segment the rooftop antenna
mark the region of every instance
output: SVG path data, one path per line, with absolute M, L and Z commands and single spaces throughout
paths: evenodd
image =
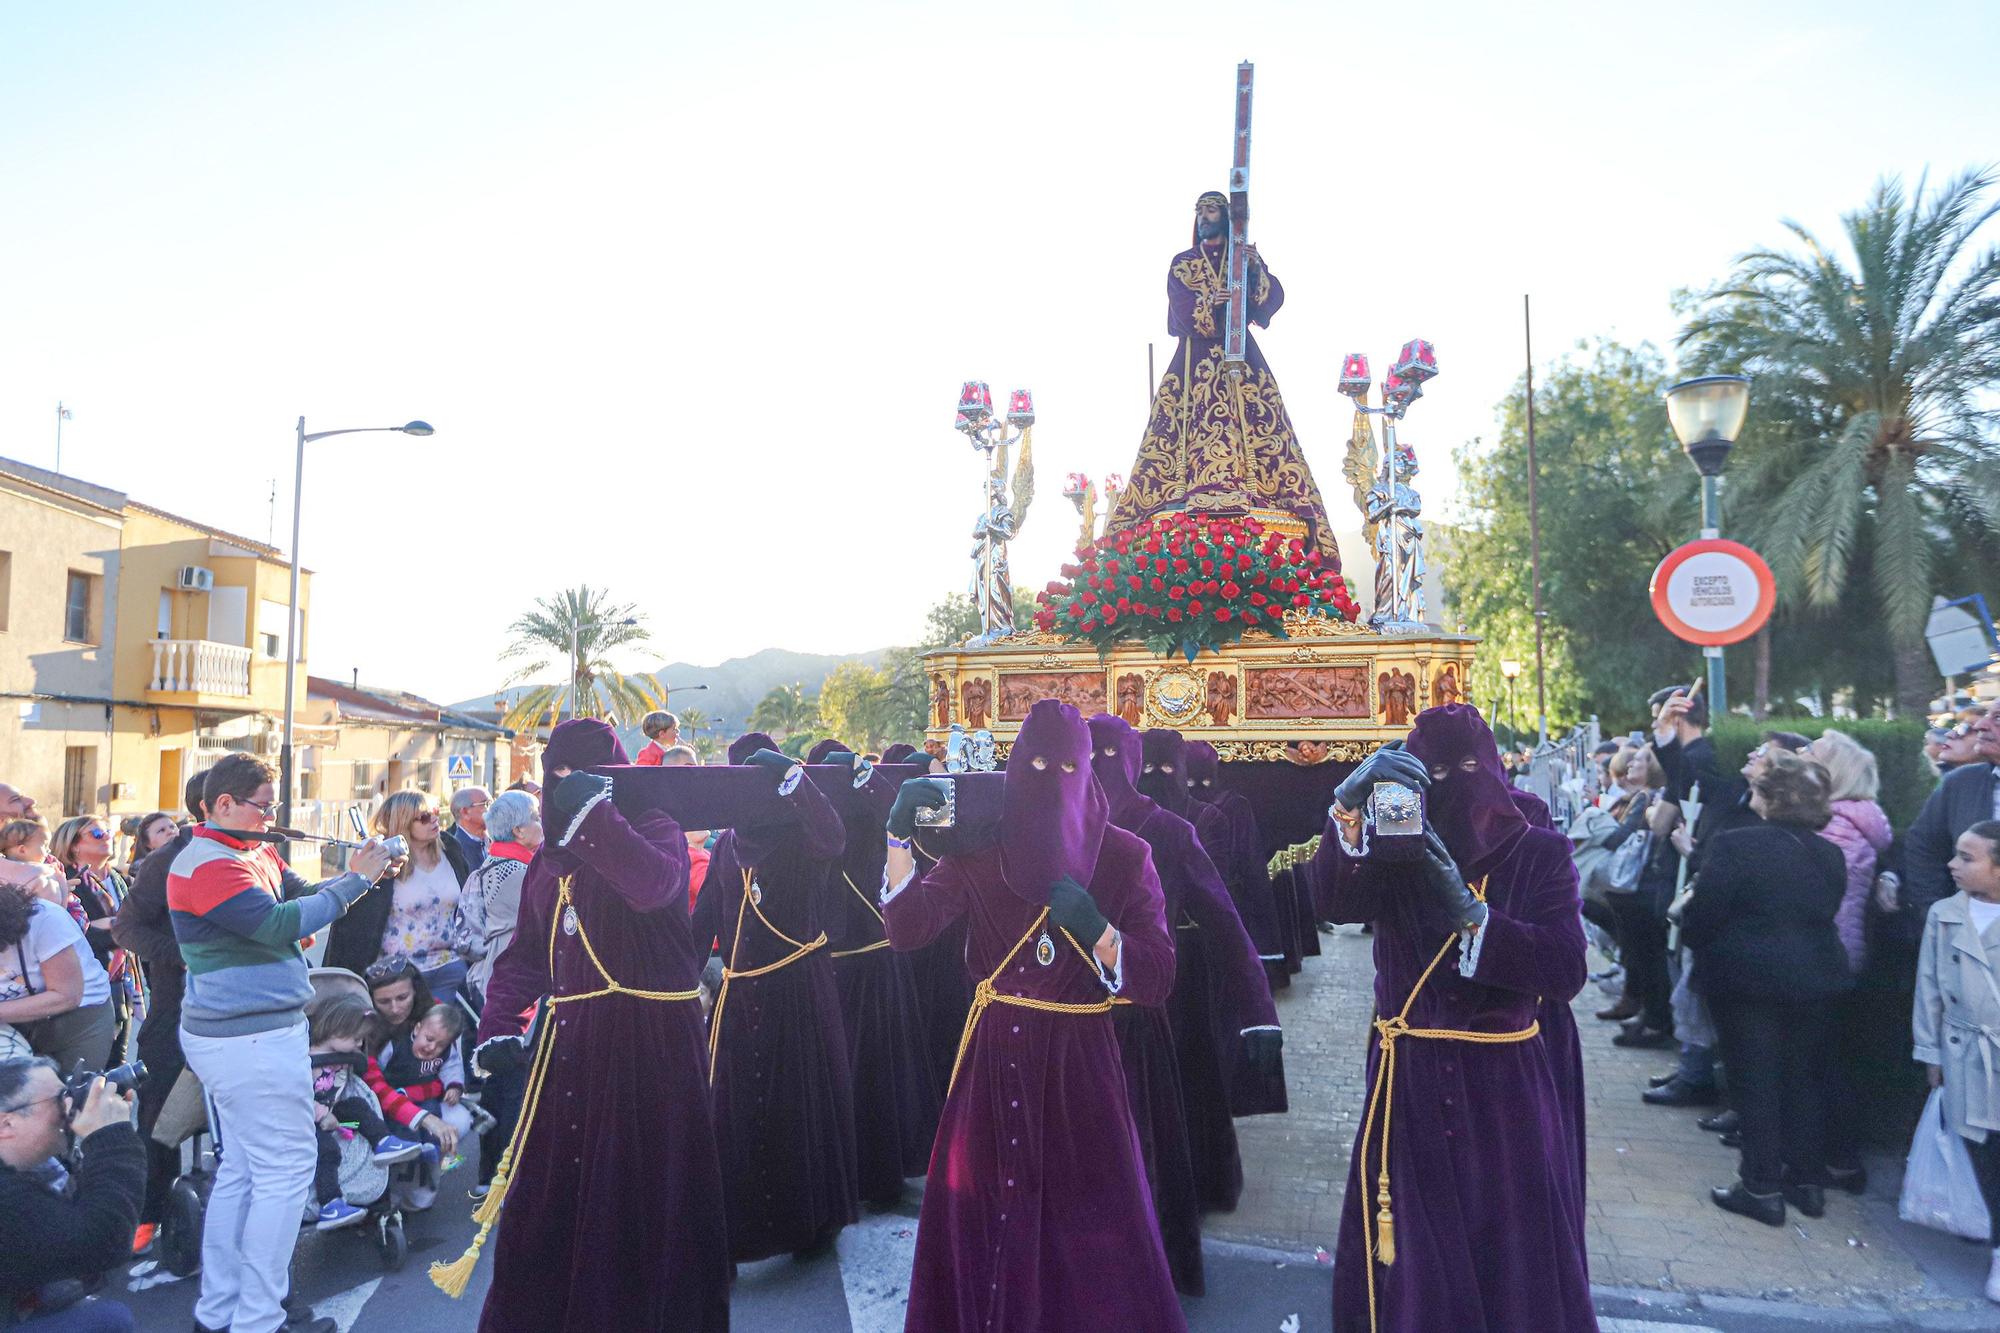
M 62 475 L 61 445 L 62 431 L 62 423 L 72 418 L 73 413 L 59 400 L 56 417 L 55 462 L 55 471 L 58 475 Z

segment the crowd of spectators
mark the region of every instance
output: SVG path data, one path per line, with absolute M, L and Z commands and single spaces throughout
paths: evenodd
M 1735 775 L 1721 769 L 1701 691 L 1672 686 L 1650 698 L 1652 728 L 1600 747 L 1595 797 L 1570 823 L 1586 916 L 1618 964 L 1599 979 L 1618 996 L 1597 1018 L 1622 1024 L 1611 1039 L 1620 1046 L 1674 1051 L 1676 1060 L 1639 1093 L 1650 1105 L 1722 1107 L 1697 1122 L 1741 1151 L 1738 1179 L 1711 1192 L 1717 1207 L 1777 1227 L 1793 1209 L 1812 1219 L 1825 1215 L 1828 1189 L 1859 1194 L 1867 1188 L 1861 1148 L 1872 1124 L 1914 1124 L 1926 1087 L 1942 1089 L 1944 1124 L 1963 1140 L 1996 1227 L 1986 1295 L 2000 1303 L 2000 1074 L 2000 905 L 2000 705 L 1928 733 L 1924 753 L 1943 778 L 1899 837 L 1881 803 L 1878 757 L 1848 733 L 1829 728 L 1816 738 L 1769 730 Z

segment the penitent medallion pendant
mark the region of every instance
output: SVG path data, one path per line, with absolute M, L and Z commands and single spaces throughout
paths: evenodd
M 565 934 L 573 936 L 579 932 L 579 917 L 573 905 L 565 907 L 562 919 L 562 929 Z
M 749 893 L 751 901 L 754 905 L 761 906 L 763 894 L 759 883 L 753 880 L 749 888 Z
M 1045 930 L 1040 936 L 1037 943 L 1035 953 L 1037 962 L 1042 966 L 1046 967 L 1052 965 L 1055 960 L 1055 948 L 1049 935 Z

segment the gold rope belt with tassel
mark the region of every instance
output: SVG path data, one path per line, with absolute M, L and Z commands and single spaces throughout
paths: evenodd
M 1102 1002 L 1082 1004 L 1055 1002 L 998 992 L 995 984 L 1013 958 L 1043 925 L 1050 911 L 1045 906 L 1022 936 L 1010 949 L 990 976 L 977 984 L 965 1023 L 947 1091 L 947 1097 L 952 1089 L 980 1018 L 988 1006 L 995 1003 L 1049 1013 L 1081 1015 L 1108 1013 L 1114 1006 L 1132 1003 L 1119 997 L 1108 997 Z M 1090 955 L 1067 930 L 1057 927 L 1086 963 L 1096 968 Z
M 830 955 L 834 958 L 850 957 L 875 951 L 889 947 L 890 943 L 886 936 L 882 939 L 854 949 L 832 951 Z M 841 873 L 844 880 L 874 916 L 878 922 L 884 924 L 882 913 L 870 899 L 843 869 Z
M 1378 1107 L 1382 1115 L 1376 1216 L 1372 1233 L 1364 1202 L 1362 1214 L 1371 1331 L 1377 1327 L 1377 1304 L 1374 1269 L 1376 1262 L 1385 1267 L 1395 1264 L 1396 1254 L 1389 1177 L 1389 1141 L 1397 1044 L 1402 1039 L 1452 1040 L 1481 1045 L 1513 1044 L 1528 1041 L 1539 1034 L 1539 1020 L 1518 1031 L 1500 1033 L 1411 1027 L 1407 1020 L 1416 998 L 1458 937 L 1455 933 L 1444 942 L 1411 990 L 1400 1012 L 1391 1019 L 1375 1018 L 1373 1025 L 1379 1036 L 1380 1056 L 1370 1095 L 1357 1158 L 1357 1180 L 1366 1165 Z M 1487 880 L 1472 890 L 1481 903 L 1485 901 Z
M 472 1215 L 481 1226 L 469 1248 L 455 1262 L 434 1262 L 428 1271 L 435 1286 L 454 1299 L 463 1295 L 487 1237 L 498 1218 L 518 1159 L 534 1121 L 554 1047 L 558 1025 L 544 1016 L 531 1061 L 520 1114 L 493 1176 L 488 1193 Z M 578 914 L 575 919 L 577 937 L 603 985 L 592 991 L 548 996 L 550 1008 L 616 995 L 653 1002 L 678 1002 L 698 999 L 699 990 L 661 991 L 627 987 L 613 978 L 600 960 Z M 573 912 L 573 875 L 559 879 L 557 900 L 551 918 L 547 966 L 552 986 L 555 974 L 555 950 L 558 928 L 566 912 Z
M 804 943 L 794 940 L 770 922 L 752 896 L 753 871 L 745 867 L 741 872 L 743 881 L 738 916 L 732 940 L 729 963 L 725 968 L 710 1019 L 709 1046 L 709 1082 L 713 1086 L 718 1056 L 723 1016 L 732 981 L 754 979 L 777 971 L 794 963 L 827 944 L 828 938 L 824 931 L 812 941 Z M 757 968 L 737 970 L 735 965 L 740 946 L 746 909 L 753 912 L 769 931 L 781 941 L 792 947 L 792 952 L 780 959 Z

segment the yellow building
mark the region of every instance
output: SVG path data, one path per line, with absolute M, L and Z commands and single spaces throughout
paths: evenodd
M 420 696 L 401 691 L 338 682 L 311 676 L 297 714 L 296 741 L 300 756 L 300 804 L 294 823 L 310 832 L 340 834 L 349 804 L 370 814 L 383 796 L 400 790 L 421 790 L 442 810 L 455 789 L 476 785 L 494 792 L 506 787 L 512 732 L 493 723 L 454 712 Z
M 0 457 L 0 706 L 0 779 L 29 792 L 52 819 L 83 812 L 110 815 L 180 809 L 183 781 L 229 751 L 250 751 L 276 762 L 282 725 L 289 569 L 281 552 L 268 545 L 160 511 L 110 489 Z M 304 701 L 310 573 L 301 572 L 301 644 L 294 688 Z

